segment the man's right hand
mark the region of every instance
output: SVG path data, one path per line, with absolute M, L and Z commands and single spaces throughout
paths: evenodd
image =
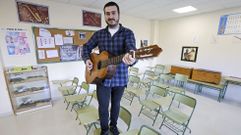
M 87 60 L 86 61 L 86 66 L 89 71 L 93 68 L 93 64 L 91 60 L 89 59 Z

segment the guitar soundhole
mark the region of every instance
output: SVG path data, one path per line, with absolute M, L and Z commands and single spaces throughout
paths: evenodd
M 97 65 L 98 70 L 101 69 L 102 63 L 101 65 L 101 61 L 99 62 L 98 63 L 98 67 Z

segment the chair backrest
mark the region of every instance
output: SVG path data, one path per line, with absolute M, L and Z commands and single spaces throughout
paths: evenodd
M 164 69 L 165 67 L 165 65 L 159 64 L 158 63 L 155 67 L 160 69 Z
M 85 83 L 87 82 L 82 82 L 81 87 L 83 89 L 88 93 L 89 91 L 89 84 Z
M 78 93 L 79 95 L 81 91 L 84 90 L 86 91 L 83 93 L 89 93 L 89 84 L 85 83 L 87 82 L 82 82 L 80 86 L 80 88 Z
M 152 128 L 149 127 L 145 125 L 142 125 L 138 134 L 139 135 L 160 135 L 162 134 Z
M 167 84 L 172 78 L 173 77 L 169 74 L 161 74 L 159 78 L 159 82 L 160 81 L 164 83 L 166 82 Z
M 140 77 L 134 75 L 130 75 L 129 78 L 127 87 L 130 87 L 128 86 L 133 87 L 138 87 L 139 86 L 140 78 Z
M 155 75 L 159 75 L 163 73 L 165 69 L 165 66 L 160 64 L 157 64 L 154 69 L 154 71 Z
M 129 111 L 125 108 L 122 106 L 120 108 L 119 116 L 122 120 L 127 126 L 128 127 L 127 130 L 128 131 L 130 127 L 131 123 L 132 116 L 130 112 L 131 111 Z
M 167 95 L 167 91 L 163 88 L 159 87 L 155 85 L 153 85 L 150 87 L 150 91 L 149 89 L 150 93 L 153 93 L 151 94 L 156 95 L 164 97 Z
M 182 94 L 176 93 L 174 97 L 174 101 L 175 100 L 192 108 L 195 108 L 196 104 L 196 99 L 186 95 Z
M 187 117 L 187 122 L 186 124 L 187 126 L 192 116 L 196 106 L 196 99 L 193 98 L 189 96 L 183 94 L 177 93 L 176 92 L 175 96 L 174 96 L 170 106 L 169 105 L 169 109 L 172 108 L 177 111 L 175 112 L 177 113 L 178 111 L 182 113 L 183 116 L 185 114 Z M 185 108 L 185 109 L 182 108 L 181 110 L 179 106 L 180 104 L 185 105 L 189 107 L 189 109 Z M 177 108 L 176 106 L 175 109 L 173 104 L 175 100 L 179 104 Z M 184 110 L 186 111 L 183 111 Z
M 89 97 L 90 95 L 91 97 L 88 102 L 87 105 L 91 105 L 90 104 L 93 100 L 94 98 L 97 102 L 98 101 L 97 96 L 96 90 L 94 90 L 93 93 L 88 93 Z
M 72 86 L 75 86 L 77 88 L 79 81 L 80 80 L 76 77 L 75 76 L 72 82 Z
M 188 80 L 188 76 L 186 75 L 181 74 L 177 73 L 176 74 L 175 76 L 176 86 L 181 87 L 185 86 L 184 85 Z
M 181 74 L 177 73 L 176 72 L 175 79 L 175 80 L 185 82 L 187 82 L 188 78 L 188 76 L 186 75 Z
M 138 75 L 139 69 L 140 68 L 134 67 L 130 67 L 129 70 L 129 75 Z
M 154 77 L 155 75 L 154 71 L 148 70 L 146 70 L 143 75 L 142 80 Z
M 69 94 L 72 94 L 70 95 L 74 94 L 79 93 L 80 90 L 76 89 L 78 88 L 79 79 L 76 77 L 74 77 L 73 81 L 72 79 L 72 83 L 71 86 L 72 84 L 71 90 L 74 92 Z

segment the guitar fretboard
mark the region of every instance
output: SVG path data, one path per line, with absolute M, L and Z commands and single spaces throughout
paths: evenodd
M 131 55 L 135 57 L 135 59 L 141 59 L 154 57 L 159 55 L 162 50 L 158 45 L 153 45 L 149 46 L 137 49 L 136 51 L 131 51 L 130 54 Z M 100 61 L 100 63 L 98 63 L 98 68 L 101 69 L 99 68 L 104 68 L 110 65 L 116 65 L 121 63 L 123 58 L 125 54 L 124 54 L 110 58 L 106 60 Z
M 107 59 L 109 60 L 101 61 L 101 66 L 99 67 L 103 68 L 107 67 L 109 65 L 116 65 L 121 63 L 122 62 L 122 58 L 123 58 L 125 54 L 124 54 L 114 57 Z

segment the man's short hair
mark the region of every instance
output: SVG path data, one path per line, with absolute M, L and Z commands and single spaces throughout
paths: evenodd
M 111 6 L 116 6 L 117 7 L 118 15 L 120 12 L 119 7 L 117 3 L 111 1 L 111 2 L 106 3 L 103 9 L 105 13 L 105 8 Z

